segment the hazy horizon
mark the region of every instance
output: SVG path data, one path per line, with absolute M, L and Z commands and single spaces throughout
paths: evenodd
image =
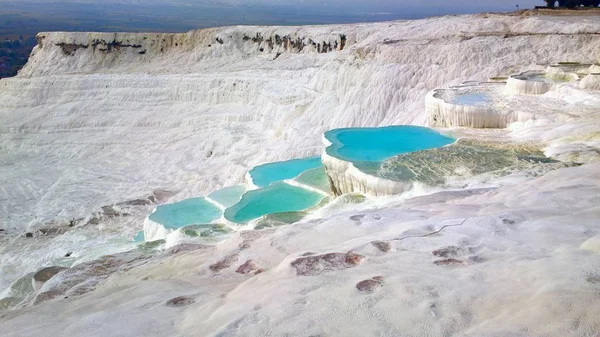
M 40 31 L 72 30 L 77 31 L 153 31 L 180 32 L 209 27 L 233 25 L 290 25 L 335 24 L 394 20 L 403 19 L 417 19 L 432 16 L 455 14 L 470 14 L 482 12 L 501 12 L 512 11 L 518 8 L 532 8 L 536 5 L 544 5 L 542 0 L 513 1 L 473 0 L 459 0 L 453 1 L 431 0 L 426 3 L 403 0 L 377 0 L 373 1 L 339 0 L 322 1 L 310 0 L 293 1 L 287 0 L 251 0 L 247 1 L 225 0 L 177 0 L 173 1 L 151 0 L 108 0 L 104 1 L 92 0 L 69 0 L 65 1 L 45 0 L 28 0 L 12 1 L 0 0 L 0 36 L 21 35 L 32 35 Z

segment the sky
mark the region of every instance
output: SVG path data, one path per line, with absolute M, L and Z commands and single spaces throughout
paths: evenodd
M 67 3 L 94 4 L 134 4 L 138 6 L 155 5 L 201 6 L 208 5 L 217 7 L 240 6 L 262 6 L 266 7 L 273 6 L 279 7 L 308 8 L 327 10 L 332 8 L 341 9 L 347 12 L 361 11 L 385 10 L 394 12 L 417 8 L 424 11 L 434 12 L 438 9 L 442 9 L 457 13 L 493 10 L 507 11 L 514 10 L 518 4 L 522 8 L 531 8 L 536 5 L 543 5 L 543 0 L 324 0 L 197 0 L 61 0 L 0 0 L 0 4 L 8 2 L 35 3 L 52 3 L 56 4 Z

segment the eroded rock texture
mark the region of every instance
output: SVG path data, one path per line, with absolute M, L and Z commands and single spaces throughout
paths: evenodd
M 351 251 L 347 253 L 330 253 L 322 255 L 302 257 L 297 259 L 291 263 L 291 266 L 296 269 L 297 276 L 315 276 L 323 273 L 350 268 L 353 268 L 361 264 L 367 258 Z

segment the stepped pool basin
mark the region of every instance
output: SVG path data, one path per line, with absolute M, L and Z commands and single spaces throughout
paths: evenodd
M 140 231 L 134 236 L 133 241 L 136 242 L 144 242 L 145 240 L 145 236 L 143 231 Z
M 415 126 L 390 126 L 377 128 L 349 128 L 332 130 L 324 134 L 324 142 L 328 145 L 323 155 L 322 160 L 326 168 L 332 191 L 337 196 L 349 193 L 362 193 L 376 196 L 397 194 L 409 191 L 414 187 L 411 181 L 393 181 L 380 176 L 381 166 L 386 160 L 399 155 L 446 146 L 455 142 L 454 138 L 443 135 L 433 129 Z
M 207 199 L 216 203 L 223 207 L 223 209 L 230 207 L 240 201 L 243 195 L 247 190 L 245 186 L 241 186 L 237 185 L 239 186 L 234 186 L 221 189 L 211 193 L 207 197 Z
M 532 71 L 529 71 L 510 76 L 507 82 L 507 88 L 508 92 L 519 94 L 543 94 L 551 90 L 553 90 L 558 86 L 564 83 L 578 81 L 579 77 L 577 74 L 569 72 L 561 72 L 549 73 Z
M 358 164 L 365 162 L 381 162 L 394 156 L 405 153 L 441 147 L 455 142 L 455 139 L 441 134 L 434 130 L 429 128 L 416 126 L 388 126 L 390 127 L 370 128 L 348 128 L 331 130 L 325 133 L 325 138 L 332 144 L 325 149 L 327 154 L 338 159 Z
M 321 159 L 318 155 L 315 157 L 303 158 L 280 162 L 270 163 L 254 167 L 249 173 L 250 178 L 252 179 L 252 183 L 259 188 L 266 187 L 276 182 L 295 178 L 304 172 L 322 166 Z
M 466 106 L 474 106 L 491 105 L 493 102 L 493 100 L 489 93 L 485 92 L 468 92 L 464 93 L 456 94 L 451 101 L 452 104 Z
M 163 205 L 158 207 L 155 212 L 150 215 L 148 219 L 154 222 L 162 225 L 167 229 L 175 230 L 189 225 L 210 223 L 218 219 L 222 216 L 222 209 L 205 198 L 190 198 L 177 203 Z
M 463 84 L 459 86 L 441 89 L 436 89 L 430 92 L 426 98 L 426 108 L 428 116 L 428 125 L 438 127 L 461 127 L 484 128 L 504 128 L 511 120 L 512 113 L 505 108 L 505 81 L 493 81 L 495 82 L 473 83 Z
M 323 193 L 319 193 L 295 186 L 282 182 L 277 182 L 265 188 L 250 191 L 244 194 L 241 201 L 235 205 L 225 210 L 224 216 L 228 220 L 235 223 L 245 223 L 269 214 L 302 211 L 314 207 L 327 196 Z
M 568 78 L 570 77 L 562 76 L 562 77 L 557 75 L 553 76 L 544 73 L 541 73 L 537 74 L 531 74 L 533 75 L 523 77 L 522 79 L 536 82 L 553 83 L 559 83 L 572 81 Z
M 241 185 L 224 188 L 213 192 L 205 197 L 189 199 L 176 203 L 159 206 L 147 219 L 144 225 L 143 237 L 148 241 L 152 241 L 165 238 L 171 233 L 178 230 L 188 236 L 193 237 L 211 237 L 228 234 L 220 229 L 226 225 L 215 225 L 216 221 L 225 216 L 226 220 L 234 224 L 244 224 L 267 215 L 281 214 L 272 219 L 265 219 L 263 226 L 271 226 L 276 223 L 285 223 L 281 218 L 291 221 L 298 218 L 302 212 L 317 205 L 324 199 L 331 194 L 331 190 L 325 169 L 322 165 L 320 157 L 306 158 L 268 164 L 259 166 L 250 171 L 252 182 L 259 187 L 253 191 L 251 186 Z M 292 216 L 283 215 L 301 212 Z
M 331 191 L 329 182 L 325 168 L 322 166 L 314 169 L 308 170 L 302 173 L 292 181 L 301 186 L 323 192 L 328 194 L 332 192 Z

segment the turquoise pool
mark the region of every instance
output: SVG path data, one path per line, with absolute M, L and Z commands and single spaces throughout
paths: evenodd
M 134 236 L 133 241 L 136 242 L 144 242 L 145 240 L 145 235 L 143 231 L 140 231 Z
M 310 187 L 321 191 L 325 193 L 331 193 L 330 185 L 326 171 L 324 167 L 320 165 L 320 167 L 306 171 L 301 174 L 294 179 L 296 183 Z
M 337 129 L 326 132 L 325 137 L 333 144 L 326 148 L 326 154 L 339 159 L 356 163 L 367 163 L 382 162 L 390 158 L 401 154 L 440 147 L 456 142 L 455 139 L 441 134 L 430 128 L 414 126 L 388 126 L 390 127 L 370 128 L 351 128 Z
M 246 188 L 243 186 L 231 186 L 233 187 L 224 188 L 211 193 L 206 197 L 211 200 L 221 205 L 225 208 L 231 207 L 235 204 L 240 201 L 243 195 L 246 191 Z
M 266 187 L 276 182 L 294 178 L 306 171 L 320 167 L 322 164 L 321 159 L 318 155 L 317 157 L 311 157 L 280 162 L 270 163 L 258 166 L 249 171 L 250 176 L 254 184 L 258 187 Z
M 325 198 L 324 194 L 313 192 L 303 188 L 293 186 L 283 182 L 276 182 L 268 187 L 247 192 L 239 203 L 227 209 L 224 214 L 225 218 L 231 222 L 240 223 L 245 223 L 269 214 L 300 211 L 316 206 L 319 202 Z
M 193 198 L 191 199 L 187 199 L 177 203 L 159 206 L 154 213 L 149 216 L 149 219 L 170 229 L 178 229 L 187 226 L 197 224 L 206 224 L 211 222 L 220 218 L 222 214 L 222 210 L 214 204 L 208 201 L 204 198 Z

